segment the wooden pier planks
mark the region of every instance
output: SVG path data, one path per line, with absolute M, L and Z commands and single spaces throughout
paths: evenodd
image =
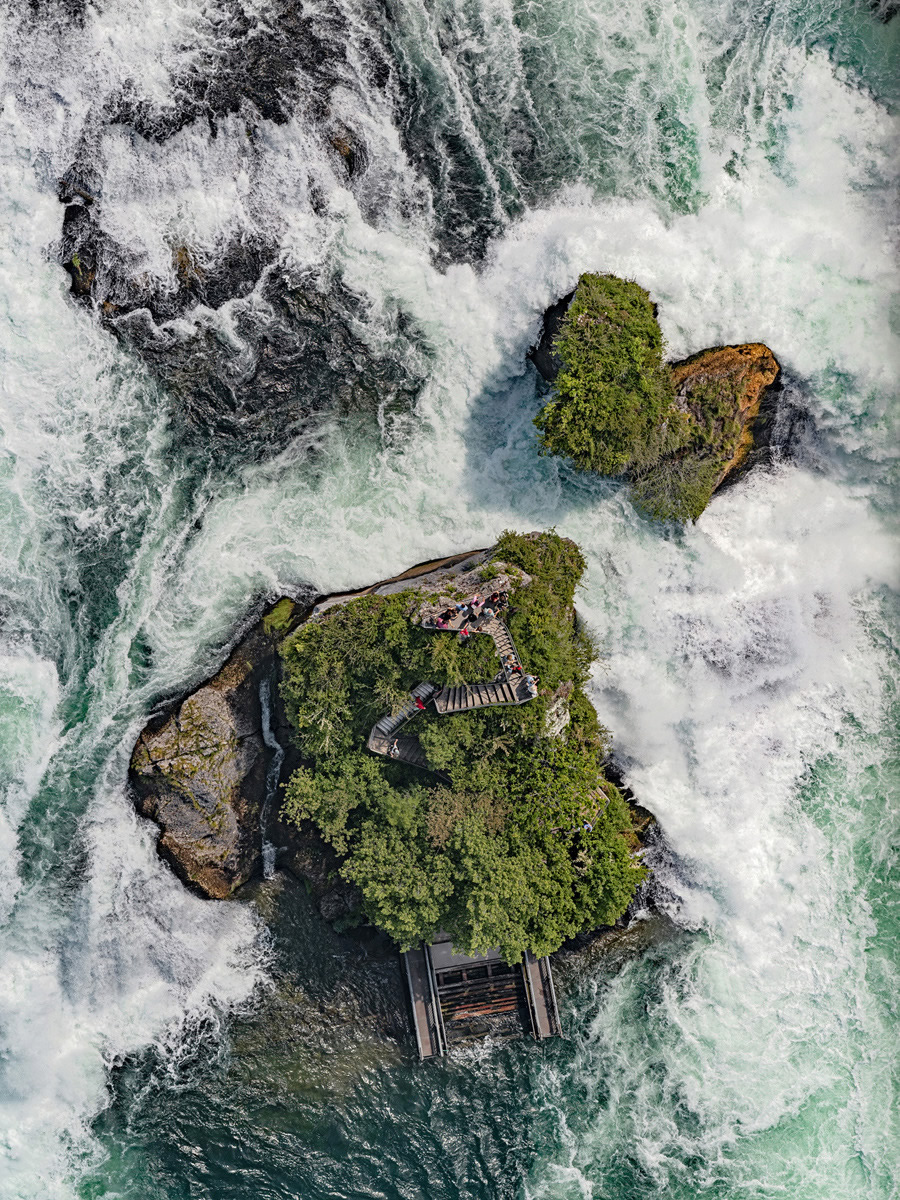
M 413 1019 L 420 1059 L 444 1055 L 445 1045 L 442 1038 L 442 1021 L 433 985 L 432 975 L 427 955 L 427 948 L 409 950 L 403 954 L 413 1013 Z
M 522 968 L 529 999 L 534 1035 L 538 1040 L 557 1035 L 560 1031 L 558 1012 L 549 958 L 537 959 L 530 951 L 526 951 Z

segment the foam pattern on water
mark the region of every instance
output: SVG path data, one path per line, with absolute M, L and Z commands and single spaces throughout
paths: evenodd
M 173 104 L 172 82 L 215 47 L 214 6 L 116 3 L 44 23 L 6 5 L 3 32 L 12 83 L 0 119 L 4 171 L 0 543 L 0 744 L 4 749 L 0 849 L 0 1024 L 3 1049 L 0 1142 L 4 1195 L 70 1198 L 81 1174 L 118 1143 L 94 1136 L 111 1068 L 147 1051 L 172 1074 L 172 1098 L 198 1044 L 227 1050 L 227 1013 L 245 1005 L 265 976 L 265 943 L 250 907 L 201 903 L 163 867 L 123 788 L 129 749 L 151 705 L 213 669 L 250 599 L 309 582 L 325 591 L 367 582 L 433 555 L 491 542 L 501 528 L 555 525 L 584 545 L 590 566 L 580 604 L 604 651 L 593 690 L 632 788 L 659 816 L 676 858 L 665 879 L 680 939 L 615 973 L 589 972 L 566 1002 L 571 1045 L 535 1077 L 528 1190 L 536 1196 L 890 1197 L 897 1190 L 890 1062 L 897 958 L 890 884 L 898 810 L 883 714 L 897 701 L 888 589 L 898 584 L 891 542 L 896 435 L 897 309 L 886 228 L 897 128 L 853 72 L 834 67 L 864 36 L 865 13 L 811 5 L 771 5 L 765 20 L 743 5 L 571 3 L 562 22 L 558 6 L 400 5 L 386 40 L 398 66 L 388 89 L 336 86 L 330 96 L 342 120 L 364 134 L 370 165 L 351 187 L 298 106 L 283 124 L 262 121 L 251 151 L 241 114 L 190 124 L 158 143 L 100 119 L 100 100 L 127 85 L 161 110 Z M 431 367 L 414 416 L 381 413 L 379 430 L 331 418 L 269 462 L 218 473 L 182 456 L 162 390 L 67 295 L 50 250 L 60 228 L 55 183 L 88 139 L 103 159 L 109 227 L 162 279 L 175 235 L 215 251 L 235 231 L 265 230 L 289 265 L 339 278 L 367 300 L 365 337 L 389 345 L 391 313 L 409 313 Z M 817 427 L 816 454 L 738 484 L 684 533 L 642 522 L 617 484 L 581 476 L 534 452 L 535 379 L 523 359 L 545 309 L 587 268 L 632 275 L 652 290 L 673 355 L 751 337 L 771 344 Z M 321 1188 L 351 1159 L 371 1190 L 389 1193 L 422 1129 L 411 1121 L 389 1153 L 355 1143 L 350 1119 L 345 1147 L 316 1146 Z M 473 1061 L 467 1101 L 442 1108 L 442 1076 L 431 1081 L 440 1138 L 462 1162 L 478 1121 L 502 1142 L 490 1105 L 492 1060 Z M 214 1171 L 231 1153 L 225 1140 L 185 1151 L 215 1195 L 234 1195 Z M 292 1195 L 288 1165 L 268 1143 L 262 1191 Z M 485 1158 L 471 1173 L 476 1194 L 505 1194 Z M 388 1109 L 393 1085 L 372 1073 L 366 1106 Z M 346 4 L 350 42 L 371 32 L 366 13 Z M 225 340 L 238 328 L 227 311 L 202 315 Z M 432 1145 L 423 1168 L 442 1187 L 441 1157 Z
M 892 1177 L 891 1089 L 877 1061 L 890 1035 L 890 1008 L 868 987 L 866 945 L 873 932 L 867 881 L 856 874 L 856 856 L 864 839 L 891 837 L 898 810 L 867 812 L 857 791 L 878 743 L 885 699 L 882 656 L 873 651 L 844 589 L 874 578 L 893 578 L 893 551 L 857 505 L 803 476 L 791 479 L 789 510 L 783 486 L 759 480 L 742 495 L 727 494 L 703 524 L 711 543 L 695 556 L 619 552 L 601 590 L 595 619 L 605 625 L 609 673 L 597 677 L 597 707 L 615 730 L 630 782 L 659 819 L 681 860 L 679 872 L 666 876 L 678 922 L 695 933 L 671 956 L 631 965 L 607 986 L 587 985 L 577 1001 L 591 1017 L 572 1064 L 547 1086 L 548 1103 L 562 1108 L 569 1134 L 562 1166 L 586 1185 L 668 1187 L 679 1196 L 724 1183 L 728 1194 L 880 1195 Z M 572 1111 L 562 1098 L 596 1079 L 595 1103 Z M 835 756 L 841 765 L 825 789 L 816 778 L 821 763 Z M 840 807 L 841 840 L 821 820 L 829 805 Z M 545 1170 L 535 1194 L 556 1195 L 557 1170 Z M 819 493 L 817 505 L 803 499 L 806 489 Z

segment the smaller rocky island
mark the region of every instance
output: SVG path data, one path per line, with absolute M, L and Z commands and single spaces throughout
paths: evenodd
M 716 347 L 672 365 L 664 361 L 665 346 L 651 297 L 639 284 L 609 275 L 584 274 L 574 292 L 547 311 L 541 343 L 531 352 L 536 368 L 553 387 L 552 394 L 535 419 L 542 452 L 569 458 L 577 468 L 627 478 L 635 504 L 654 519 L 697 520 L 715 492 L 747 460 L 764 396 L 779 376 L 779 365 L 771 351 L 761 343 Z

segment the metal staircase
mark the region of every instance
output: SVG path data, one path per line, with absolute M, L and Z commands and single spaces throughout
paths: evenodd
M 496 616 L 475 626 L 473 632 L 490 635 L 501 663 L 501 670 L 493 681 L 486 683 L 439 687 L 426 681 L 413 688 L 408 702 L 394 714 L 385 715 L 373 726 L 367 743 L 369 750 L 426 770 L 432 770 L 416 737 L 398 736 L 398 730 L 421 711 L 416 702 L 417 698 L 426 704 L 432 701 L 437 712 L 444 715 L 501 705 L 520 705 L 536 697 L 522 677 L 523 667 L 511 635 L 504 622 Z M 468 624 L 467 618 L 461 618 L 443 628 L 432 623 L 423 623 L 423 627 L 438 632 L 458 632 Z
M 410 699 L 396 714 L 383 716 L 373 727 L 372 734 L 377 733 L 387 738 L 404 724 L 420 710 L 415 701 L 420 698 L 426 704 L 438 690 L 436 686 L 430 683 L 424 682 L 415 686 L 410 694 Z

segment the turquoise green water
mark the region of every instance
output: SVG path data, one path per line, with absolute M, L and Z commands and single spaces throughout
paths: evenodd
M 855 5 L 577 2 L 487 5 L 454 0 L 373 10 L 341 1 L 349 65 L 336 84 L 313 77 L 287 124 L 196 121 L 158 145 L 109 119 L 120 87 L 160 107 L 177 102 L 179 72 L 215 60 L 215 5 L 115 2 L 86 8 L 82 21 L 3 8 L 0 469 L 0 1195 L 18 1198 L 481 1197 L 886 1200 L 900 1191 L 897 1097 L 897 388 L 900 326 L 895 253 L 897 31 Z M 590 566 L 579 605 L 602 647 L 592 693 L 631 788 L 660 819 L 672 856 L 659 864 L 670 920 L 638 951 L 558 963 L 566 1040 L 492 1048 L 421 1068 L 414 1059 L 393 952 L 376 940 L 336 939 L 298 888 L 280 875 L 235 903 L 207 903 L 187 893 L 155 856 L 153 831 L 134 815 L 125 787 L 129 750 L 151 707 L 211 671 L 253 599 L 308 582 L 324 591 L 366 583 L 429 557 L 488 543 L 500 529 L 553 526 L 582 543 Z M 51 250 L 61 228 L 55 181 L 79 155 L 98 167 L 106 226 L 154 278 L 171 272 L 170 245 L 186 241 L 213 257 L 227 235 L 261 231 L 278 246 L 282 267 L 355 293 L 360 342 L 407 358 L 427 380 L 413 408 L 323 415 L 265 463 L 235 443 L 187 442 L 167 386 L 71 301 Z M 766 340 L 784 366 L 788 396 L 806 412 L 792 457 L 720 494 L 696 526 L 680 531 L 647 525 L 615 484 L 577 476 L 534 453 L 535 378 L 523 359 L 545 309 L 587 268 L 633 276 L 653 291 L 673 357 L 724 341 Z M 367 169 L 351 181 L 319 144 L 312 96 L 327 86 L 329 110 L 365 138 Z M 201 324 L 241 362 L 253 356 L 240 331 L 253 297 L 167 329 L 174 342 Z M 361 65 L 373 39 L 393 66 L 377 81 Z

